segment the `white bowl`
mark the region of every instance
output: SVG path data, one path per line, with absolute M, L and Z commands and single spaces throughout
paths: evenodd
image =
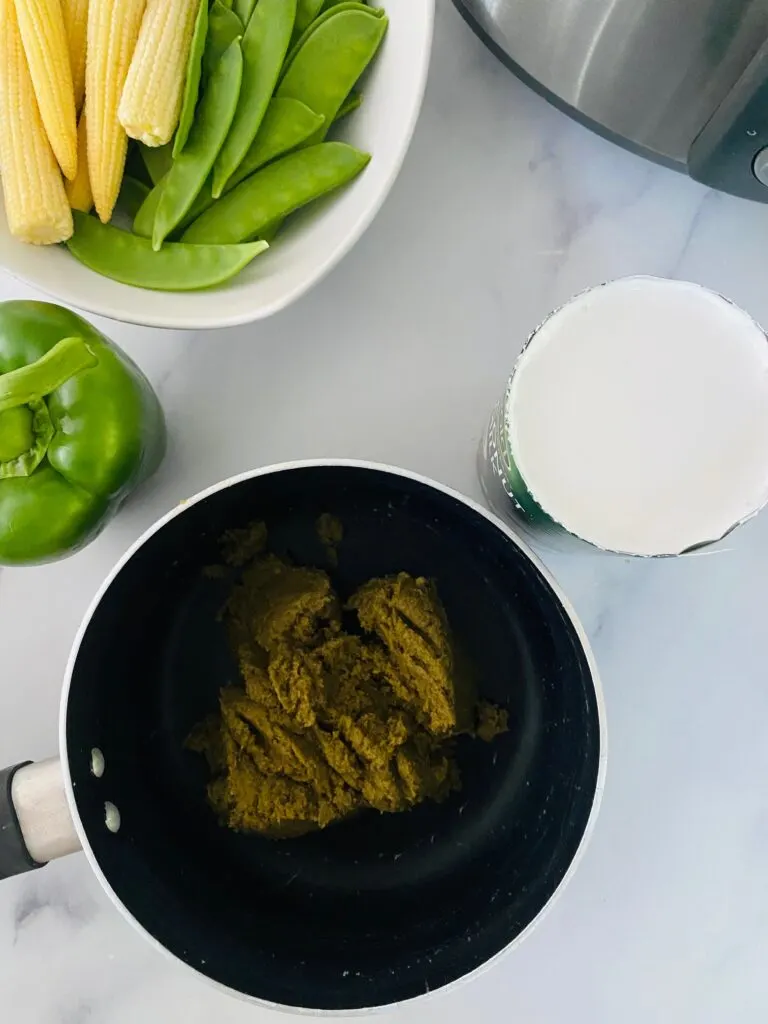
M 333 135 L 373 154 L 364 172 L 349 186 L 301 214 L 276 241 L 275 245 L 226 285 L 204 291 L 184 293 L 150 291 L 123 285 L 89 271 L 60 246 L 36 247 L 10 238 L 4 213 L 0 210 L 0 265 L 11 274 L 60 301 L 109 318 L 145 325 L 179 329 L 207 329 L 238 325 L 271 316 L 302 295 L 335 266 L 361 236 L 381 206 L 397 176 L 415 128 L 425 86 L 431 46 L 435 0 L 379 0 L 389 16 L 389 31 L 363 83 L 364 102 L 360 108 L 342 122 Z

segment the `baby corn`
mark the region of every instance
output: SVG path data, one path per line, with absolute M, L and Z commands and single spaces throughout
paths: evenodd
M 87 156 L 94 204 L 100 219 L 105 223 L 110 219 L 119 191 L 127 152 L 127 136 L 118 118 L 118 106 L 138 37 L 146 0 L 90 0 L 88 14 L 86 74 Z
M 13 0 L 0 0 L 0 160 L 6 215 L 10 232 L 15 237 L 34 244 L 51 244 L 66 240 L 73 232 L 72 218 L 61 175 L 41 118 L 22 44 Z
M 87 155 L 87 128 L 85 111 L 80 116 L 78 127 L 78 167 L 76 177 L 71 181 L 66 183 L 66 193 L 71 208 L 86 213 L 90 212 L 93 205 L 93 201 L 88 170 Z
M 73 85 L 68 46 L 60 0 L 14 0 L 19 29 L 41 117 L 51 146 L 64 175 L 70 179 L 74 178 L 77 167 L 77 132 Z
M 80 110 L 84 99 L 85 83 L 86 51 L 88 8 L 88 0 L 61 0 L 65 28 L 68 42 L 75 103 L 76 110 Z
M 200 0 L 148 0 L 139 37 L 125 84 L 119 108 L 119 118 L 128 135 L 151 147 L 162 146 L 170 140 L 178 123 L 190 46 Z

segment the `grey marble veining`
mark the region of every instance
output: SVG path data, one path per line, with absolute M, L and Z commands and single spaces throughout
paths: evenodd
M 710 193 L 694 182 L 638 160 L 572 124 L 517 82 L 485 52 L 446 0 L 439 0 L 435 52 L 424 112 L 404 169 L 383 211 L 350 256 L 313 293 L 267 323 L 216 334 L 188 335 L 98 323 L 140 363 L 161 392 L 172 434 L 165 467 L 94 544 L 73 559 L 44 568 L 0 572 L 0 752 L 3 763 L 48 756 L 55 751 L 60 681 L 80 619 L 104 575 L 138 534 L 182 498 L 231 473 L 289 458 L 331 455 L 376 459 L 419 470 L 477 497 L 475 454 L 485 421 L 526 335 L 550 309 L 583 287 L 627 273 L 682 276 L 720 290 L 768 324 L 768 208 Z M 768 694 L 765 647 L 768 600 L 768 516 L 762 515 L 729 538 L 721 551 L 660 563 L 543 553 L 592 635 L 603 679 L 608 711 L 610 754 L 605 800 L 592 843 L 574 880 L 546 920 L 517 951 L 482 977 L 449 995 L 383 1017 L 395 1024 L 461 1024 L 470 1019 L 531 1024 L 763 1024 L 768 1008 Z M 210 1024 L 241 1024 L 285 1019 L 221 995 L 154 951 L 125 923 L 102 892 L 81 855 L 0 887 L 0 1017 L 12 1024 Z M 0 298 L 32 294 L 8 278 L 0 278 Z

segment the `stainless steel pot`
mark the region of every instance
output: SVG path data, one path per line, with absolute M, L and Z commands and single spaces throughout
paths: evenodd
M 687 173 L 711 187 L 760 201 L 768 201 L 768 0 L 454 0 L 463 15 L 494 52 L 524 80 L 577 119 L 628 148 Z

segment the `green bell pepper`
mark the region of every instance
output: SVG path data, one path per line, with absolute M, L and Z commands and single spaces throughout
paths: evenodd
M 0 302 L 0 565 L 26 565 L 48 561 L 73 553 L 94 538 L 135 488 L 156 470 L 164 456 L 166 435 L 163 412 L 154 391 L 139 369 L 120 349 L 79 316 L 54 304 L 32 301 Z

